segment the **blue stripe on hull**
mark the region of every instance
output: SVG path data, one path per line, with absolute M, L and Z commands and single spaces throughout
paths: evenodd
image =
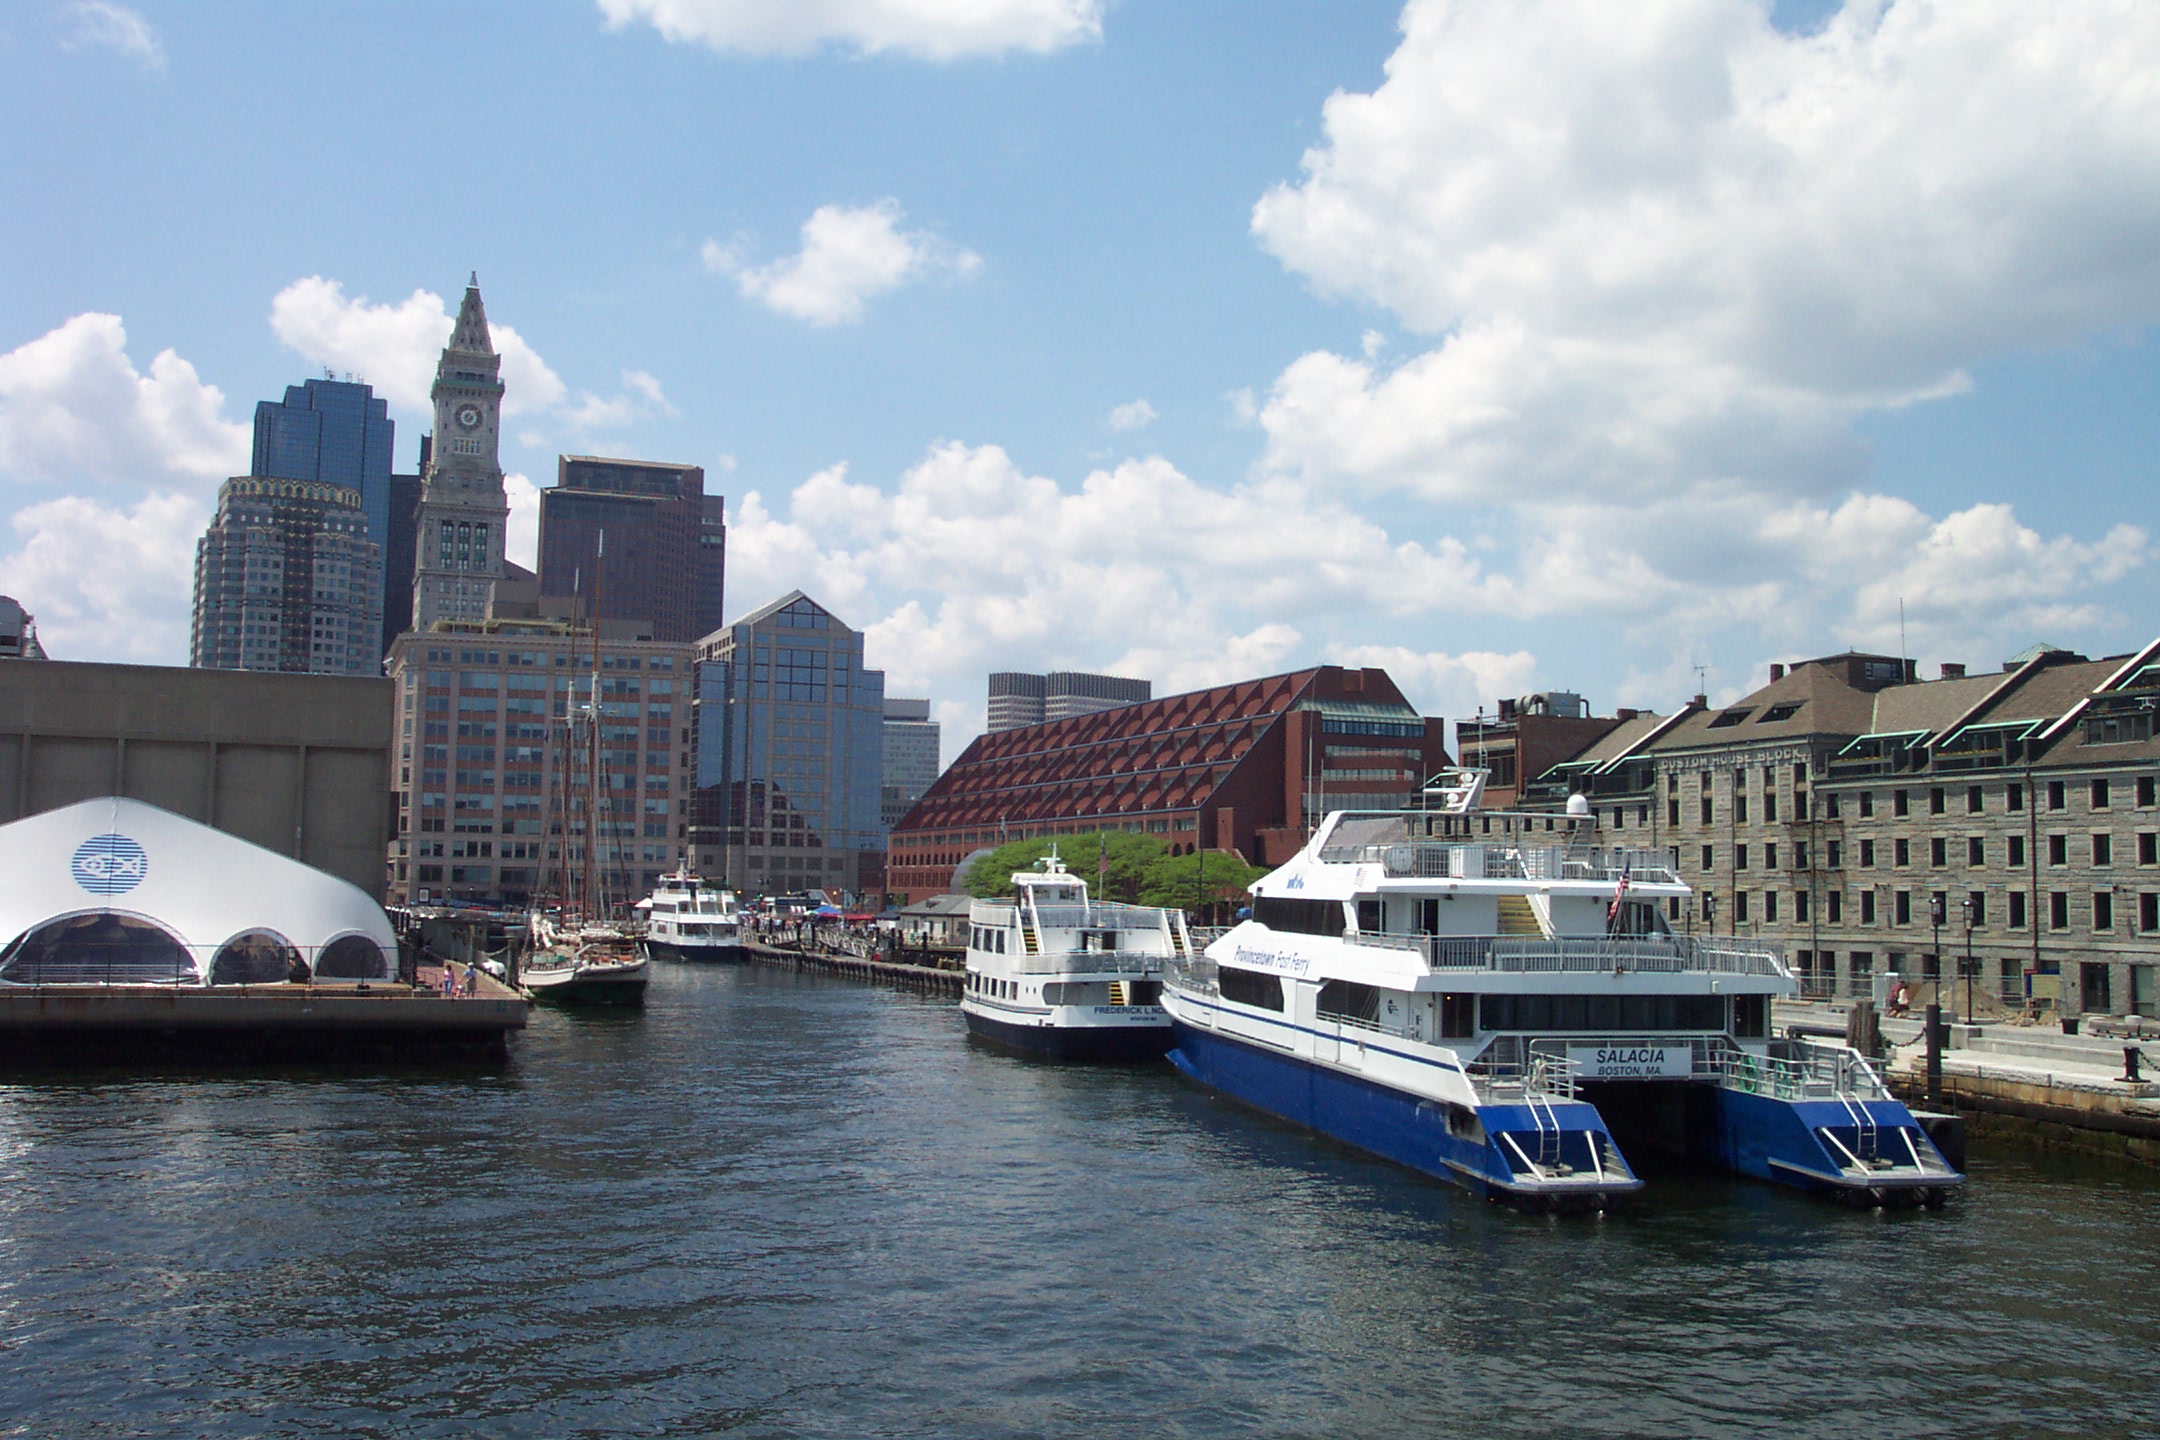
M 1208 1031 L 1177 1023 L 1171 1061 L 1187 1077 L 1251 1107 L 1420 1172 L 1496 1198 L 1524 1198 L 1511 1190 L 1515 1172 L 1492 1143 L 1459 1138 L 1450 1132 L 1444 1106 L 1342 1072 L 1281 1055 Z M 1589 1147 L 1606 1134 L 1595 1108 L 1578 1102 L 1559 1102 L 1548 1111 L 1584 1153 L 1565 1156 L 1572 1162 L 1587 1162 Z M 1525 1106 L 1484 1106 L 1477 1113 L 1489 1133 L 1536 1133 L 1537 1123 Z M 1635 1189 L 1633 1178 L 1612 1185 L 1613 1192 Z
M 1028 1026 L 999 1021 L 971 1012 L 964 1012 L 969 1030 L 977 1038 L 1013 1051 L 1058 1060 L 1097 1061 L 1122 1061 L 1160 1058 L 1170 1046 L 1171 1034 L 1168 1025 L 1080 1027 Z

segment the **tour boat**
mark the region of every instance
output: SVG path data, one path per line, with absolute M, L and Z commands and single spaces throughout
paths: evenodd
M 1251 915 L 1198 954 L 1173 957 L 1161 997 L 1176 1034 L 1170 1060 L 1187 1077 L 1236 1101 L 1489 1197 L 1539 1209 L 1600 1208 L 1643 1185 L 1623 1148 L 1663 1150 L 1753 1176 L 1876 1205 L 1939 1204 L 1963 1181 L 1862 1055 L 1839 1043 L 1772 1035 L 1771 1002 L 1798 989 L 1775 947 L 1741 937 L 1674 933 L 1669 918 L 1690 912 L 1690 894 L 1664 852 L 1601 844 L 1595 817 L 1579 804 L 1568 814 L 1481 811 L 1482 771 L 1442 776 L 1433 810 L 1330 813 L 1297 856 L 1253 885 Z
M 732 892 L 707 887 L 700 877 L 683 868 L 661 876 L 656 890 L 636 907 L 648 913 L 643 942 L 647 956 L 678 961 L 738 961 L 747 958 L 736 899 Z
M 1170 1023 L 1158 1000 L 1166 961 L 1191 952 L 1183 915 L 1178 911 L 1091 900 L 1085 883 L 1052 854 L 1034 870 L 1012 874 L 1013 895 L 1009 900 L 976 900 L 971 907 L 965 986 L 960 1007 L 972 1035 L 1006 1048 L 1057 1059 L 1096 1060 L 1139 1059 L 1159 1057 L 1170 1045 Z

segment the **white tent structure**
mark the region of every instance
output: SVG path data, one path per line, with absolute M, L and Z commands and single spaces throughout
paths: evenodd
M 281 983 L 291 980 L 370 981 L 395 977 L 396 938 L 380 905 L 358 887 L 311 867 L 149 804 L 107 796 L 35 815 L 0 827 L 0 985 L 211 985 Z

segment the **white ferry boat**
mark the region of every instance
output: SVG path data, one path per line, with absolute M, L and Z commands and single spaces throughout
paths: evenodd
M 737 900 L 732 892 L 707 886 L 700 877 L 683 868 L 661 876 L 656 890 L 636 907 L 647 914 L 643 943 L 648 957 L 678 961 L 739 961 L 747 958 Z
M 1775 948 L 1746 939 L 1673 934 L 1666 916 L 1672 900 L 1686 914 L 1690 892 L 1661 852 L 1599 845 L 1595 817 L 1478 811 L 1484 776 L 1468 771 L 1449 792 L 1445 811 L 1332 813 L 1297 857 L 1253 886 L 1253 914 L 1196 956 L 1174 958 L 1161 999 L 1176 1032 L 1170 1059 L 1187 1077 L 1243 1103 L 1431 1175 L 1528 1208 L 1598 1208 L 1642 1186 L 1608 1120 L 1626 1141 L 1867 1204 L 1939 1204 L 1962 1180 L 1860 1054 L 1841 1044 L 1771 1035 L 1770 1002 L 1798 988 Z
M 1192 953 L 1182 912 L 1091 900 L 1085 883 L 1052 854 L 1036 870 L 1014 873 L 1011 901 L 976 900 L 971 907 L 966 982 L 960 1007 L 972 1034 L 1007 1048 L 1058 1059 L 1113 1060 L 1159 1057 L 1171 1043 L 1170 1023 L 1158 1000 L 1167 961 Z

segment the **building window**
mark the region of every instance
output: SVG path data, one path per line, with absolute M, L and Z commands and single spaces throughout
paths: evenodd
M 1734 816 L 1735 823 L 1743 824 L 1748 822 L 1748 802 L 1747 795 L 1736 787 L 1733 798 Z
M 2141 932 L 2149 934 L 2160 930 L 2160 893 L 2150 892 L 2141 892 L 2139 896 L 2139 928 Z
M 2098 890 L 2093 893 L 2092 900 L 2093 928 L 2097 931 L 2108 931 L 2114 929 L 2113 910 L 2113 896 L 2110 890 Z
M 1898 789 L 1893 792 L 1893 816 L 1899 818 L 1903 818 L 1909 815 L 1909 795 L 1907 790 Z
M 1764 869 L 1775 871 L 1778 867 L 1778 852 L 1776 843 L 1765 843 L 1764 848 Z
M 1946 805 L 1946 796 L 1944 787 L 1932 787 L 1930 791 L 1929 812 L 1934 815 L 1940 815 L 1945 813 Z
M 1705 892 L 1700 898 L 1701 917 L 1704 922 L 1708 923 L 1714 919 L 1715 897 L 1711 893 Z
M 2049 893 L 2049 927 L 2054 930 L 2067 930 L 2069 923 L 2068 892 L 2057 891 Z
M 1736 891 L 1734 895 L 1734 920 L 1736 924 L 1749 923 L 1749 899 L 1748 892 L 1742 891 Z
M 1967 902 L 1969 909 L 1969 922 L 1974 928 L 1983 927 L 1987 924 L 1986 913 L 1986 895 L 1984 891 L 1973 891 L 1968 893 Z
M 1876 896 L 1872 888 L 1864 888 L 1859 892 L 1860 908 L 1859 923 L 1866 925 L 1876 924 Z
M 2026 893 L 2021 890 L 2008 893 L 2008 926 L 2013 929 L 2024 929 L 2026 924 Z
M 1777 795 L 1775 791 L 1766 791 L 1763 795 L 1763 810 L 1765 822 L 1774 823 L 1777 819 Z
M 1871 839 L 1862 838 L 1859 842 L 1859 864 L 1861 868 L 1875 868 L 1875 842 Z
M 2160 862 L 2160 835 L 2153 832 L 2142 832 L 2137 835 L 2138 859 L 2139 865 L 2152 865 Z
M 2110 782 L 2105 779 L 2095 779 L 2090 782 L 2090 807 L 2095 810 L 2103 810 L 2110 807 Z
M 1680 826 L 1680 802 L 1675 799 L 1668 801 L 1668 825 L 1675 828 Z
M 1930 844 L 1930 863 L 1933 868 L 1943 868 L 1946 864 L 1946 842 L 1945 837 L 1931 837 Z
M 1714 847 L 1709 845 L 1700 846 L 1700 868 L 1706 872 L 1714 868 Z
M 2047 808 L 2052 811 L 2058 811 L 2066 808 L 2065 781 L 2048 781 L 2047 792 Z
M 1907 925 L 1911 923 L 1911 899 L 1910 892 L 1901 890 L 1894 893 L 1893 923 L 1897 925 Z
M 1810 893 L 1805 890 L 1795 890 L 1794 901 L 1795 919 L 1796 923 L 1805 924 L 1810 921 Z
M 1826 819 L 1837 820 L 1841 818 L 1841 800 L 1839 795 L 1832 793 L 1824 797 L 1824 814 Z
M 1713 801 L 1708 788 L 1708 781 L 1706 776 L 1705 783 L 1705 791 L 1700 801 L 1700 823 L 1707 825 L 1713 823 Z
M 1833 871 L 1841 869 L 1842 849 L 1842 841 L 1834 839 L 1825 841 L 1826 859 L 1826 867 Z
M 2025 865 L 2025 836 L 2013 834 L 2007 837 L 2007 864 L 2014 869 Z
M 2024 807 L 2024 799 L 2023 786 L 2019 784 L 2011 784 L 2006 787 L 2006 809 L 2011 812 L 2021 812 Z
M 1984 799 L 1982 787 L 1976 785 L 1968 787 L 1966 797 L 1966 805 L 1967 813 L 1975 814 L 1984 812 Z
M 2101 833 L 2091 835 L 2091 848 L 2092 864 L 2096 866 L 2112 865 L 2112 835 Z
M 1893 865 L 1902 868 L 1910 865 L 1909 841 L 1903 837 L 1893 840 Z
M 1835 925 L 1842 923 L 1843 893 L 1841 889 L 1834 889 L 1827 892 L 1826 897 L 1827 923 Z
M 2141 808 L 2152 808 L 2156 802 L 2156 784 L 2155 777 L 2138 777 L 2136 784 L 2136 805 Z
M 1874 813 L 1874 797 L 1872 791 L 1861 791 L 1858 797 L 1860 818 L 1872 818 Z
M 2048 865 L 2056 867 L 2067 865 L 2067 835 L 2054 834 L 2047 837 Z
M 1774 890 L 1764 891 L 1764 913 L 1765 923 L 1776 923 L 1778 916 L 1778 892 Z
M 1967 839 L 1967 862 L 1969 867 L 1983 867 L 1985 863 L 1985 838 L 1978 836 L 1972 836 Z
M 1734 851 L 1734 867 L 1736 871 L 1746 871 L 1749 867 L 1749 850 L 1747 844 L 1737 844 Z

